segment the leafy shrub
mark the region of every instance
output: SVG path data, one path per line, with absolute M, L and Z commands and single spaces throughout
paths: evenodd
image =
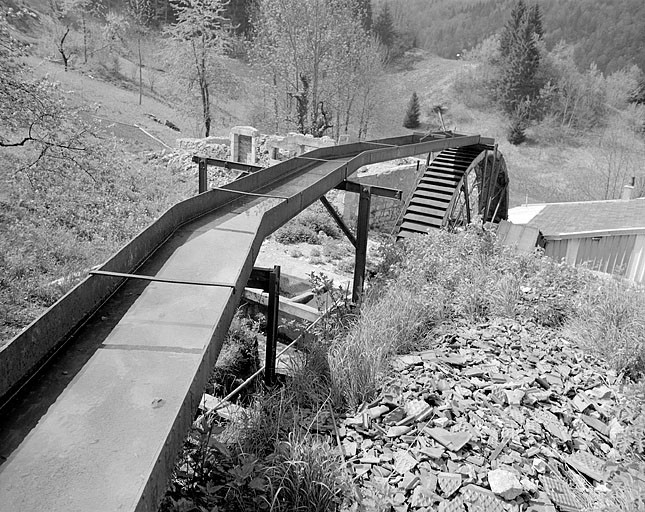
M 507 141 L 514 145 L 518 145 L 526 141 L 526 138 L 524 122 L 518 118 L 514 118 L 508 128 L 507 133 Z
M 323 255 L 328 259 L 332 261 L 339 261 L 348 256 L 353 259 L 354 255 L 351 246 L 343 241 L 330 238 L 324 241 L 323 246 Z
M 313 244 L 319 244 L 322 242 L 320 234 L 333 238 L 340 238 L 340 232 L 333 220 L 322 208 L 316 205 L 307 209 L 276 231 L 274 236 L 277 241 L 284 244 L 293 244 L 303 242 Z
M 291 221 L 275 232 L 274 237 L 277 241 L 283 244 L 292 244 L 301 243 L 318 244 L 319 242 L 318 234 L 309 227 L 306 226 L 297 222 Z

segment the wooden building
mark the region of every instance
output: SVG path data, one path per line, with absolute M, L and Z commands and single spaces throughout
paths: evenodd
M 545 253 L 559 261 L 564 260 L 573 265 L 584 265 L 593 270 L 617 275 L 638 283 L 645 283 L 645 197 L 639 199 L 537 204 L 516 207 L 509 210 L 509 221 L 515 224 L 523 225 L 539 229 L 543 237 Z

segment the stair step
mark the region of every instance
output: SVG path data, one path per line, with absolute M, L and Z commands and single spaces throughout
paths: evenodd
M 422 177 L 429 176 L 433 176 L 442 179 L 452 180 L 455 181 L 459 181 L 463 175 L 463 173 L 459 172 L 440 170 L 428 169 Z
M 429 183 L 435 183 L 438 185 L 448 187 L 456 188 L 461 179 L 462 178 L 454 179 L 450 179 L 446 177 L 439 177 L 432 175 L 425 175 L 421 178 L 420 182 Z
M 425 216 L 430 216 L 434 217 L 443 218 L 447 207 L 441 208 L 434 208 L 426 206 L 415 204 L 411 204 L 406 211 L 406 215 L 409 213 L 417 214 Z
M 442 179 L 447 179 L 451 180 L 456 181 L 460 180 L 464 173 L 458 170 L 450 169 L 451 170 L 444 169 L 428 168 L 422 176 L 435 177 Z
M 441 221 L 438 219 L 431 219 L 434 221 L 431 223 L 420 223 L 407 219 L 402 222 L 400 230 L 403 231 L 405 230 L 413 232 L 422 233 L 427 233 L 432 229 L 441 227 Z
M 455 186 L 450 187 L 442 183 L 433 182 L 432 180 L 428 180 L 422 179 L 419 186 L 423 185 L 423 189 L 428 190 L 436 191 L 441 193 L 446 194 L 452 195 L 455 191 L 457 187 Z
M 422 188 L 419 187 L 415 193 L 415 196 L 420 197 L 429 197 L 427 198 L 443 201 L 450 201 L 454 193 L 454 190 L 447 191 L 433 190 L 432 187 Z
M 410 205 L 416 205 L 425 207 L 446 208 L 450 201 L 448 197 L 441 198 L 424 196 L 419 196 L 415 195 L 410 201 Z
M 462 157 L 457 156 L 451 157 L 443 157 L 439 156 L 430 162 L 431 164 L 435 163 L 448 164 L 454 163 L 461 164 L 469 164 L 475 159 L 468 156 Z
M 430 164 L 429 169 L 444 170 L 461 172 L 462 173 L 468 168 L 469 164 L 462 164 L 457 162 L 449 163 L 444 163 L 440 162 L 436 163 L 434 161 Z
M 428 232 L 429 231 L 417 232 L 418 231 L 401 230 L 397 235 L 397 240 L 399 240 L 412 237 L 412 236 L 420 234 L 427 234 Z M 430 229 L 435 229 L 433 228 L 427 228 Z
M 440 226 L 443 219 L 443 213 L 436 216 L 425 215 L 421 215 L 413 213 L 406 213 L 403 219 L 404 222 L 409 221 L 414 222 L 418 224 L 425 225 L 435 226 L 439 225 Z

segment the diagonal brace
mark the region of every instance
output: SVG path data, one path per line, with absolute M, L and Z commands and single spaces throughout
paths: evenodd
M 322 203 L 329 213 L 336 222 L 339 227 L 343 232 L 349 240 L 352 245 L 356 248 L 357 244 L 356 238 L 350 229 L 345 223 L 340 215 L 333 206 L 327 199 L 324 195 L 320 197 L 321 204 Z

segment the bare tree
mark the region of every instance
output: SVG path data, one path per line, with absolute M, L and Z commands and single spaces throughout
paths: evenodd
M 167 37 L 166 57 L 169 61 L 173 77 L 185 86 L 189 94 L 197 91 L 201 105 L 201 111 L 205 137 L 210 135 L 212 123 L 212 107 L 211 90 L 221 79 L 222 66 L 218 62 L 230 44 L 230 23 L 224 14 L 227 1 L 221 0 L 172 0 L 177 16 L 177 22 L 166 30 Z
M 254 41 L 252 53 L 256 67 L 262 71 L 273 99 L 276 126 L 293 126 L 303 133 L 309 133 L 320 136 L 332 130 L 336 137 L 342 131 L 347 132 L 352 121 L 358 117 L 367 118 L 365 109 L 370 102 L 363 101 L 365 90 L 374 90 L 369 83 L 377 80 L 379 59 L 372 59 L 373 55 L 378 55 L 379 49 L 367 33 L 355 0 L 260 0 L 256 26 L 258 31 Z
M 128 5 L 128 9 L 130 20 L 130 27 L 133 33 L 134 38 L 136 42 L 136 50 L 138 63 L 139 85 L 139 105 L 142 105 L 143 85 L 142 69 L 143 67 L 142 50 L 141 46 L 142 40 L 146 35 L 148 31 L 148 26 L 152 19 L 153 15 L 152 9 L 149 0 L 129 0 Z
M 87 52 L 89 32 L 87 25 L 87 12 L 90 8 L 91 0 L 49 0 L 49 5 L 51 13 L 51 18 L 54 24 L 53 37 L 55 46 L 62 59 L 64 66 L 66 72 L 69 67 L 69 63 L 75 51 L 73 45 L 70 41 L 80 22 L 83 40 L 83 54 L 84 62 L 87 63 Z
M 46 180 L 47 174 L 64 172 L 73 168 L 80 170 L 92 177 L 92 166 L 89 162 L 93 157 L 93 138 L 89 127 L 83 120 L 78 110 L 71 106 L 57 86 L 45 80 L 35 80 L 29 76 L 24 65 L 18 61 L 23 52 L 21 45 L 13 39 L 0 17 L 0 158 L 5 164 L 0 171 L 4 173 L 21 174 L 27 177 L 32 184 Z

